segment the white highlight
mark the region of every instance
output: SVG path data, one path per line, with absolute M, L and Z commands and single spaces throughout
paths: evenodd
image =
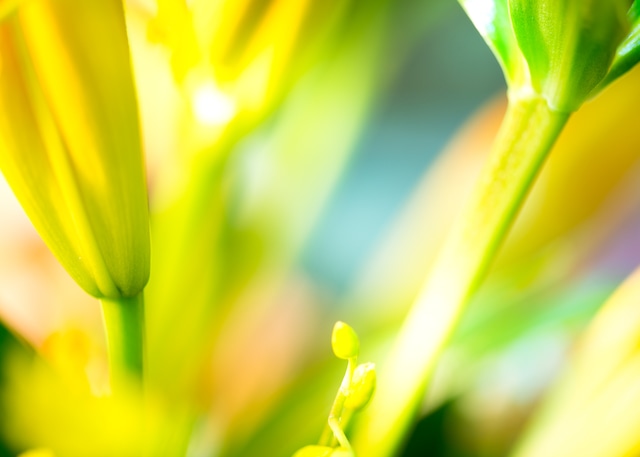
M 222 127 L 231 121 L 238 111 L 236 103 L 234 99 L 220 90 L 212 81 L 208 81 L 198 86 L 194 91 L 192 100 L 194 114 L 199 123 L 208 126 Z
M 464 8 L 476 27 L 483 36 L 490 36 L 495 34 L 494 22 L 497 14 L 495 3 L 491 1 L 481 0 L 469 0 L 462 2 L 463 8 Z

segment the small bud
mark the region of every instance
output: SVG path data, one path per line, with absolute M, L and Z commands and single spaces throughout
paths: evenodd
M 362 409 L 366 406 L 373 396 L 376 385 L 376 378 L 375 365 L 372 363 L 366 363 L 360 365 L 355 369 L 348 396 L 345 401 L 345 407 L 355 411 Z
M 343 322 L 339 321 L 334 326 L 332 336 L 332 345 L 333 351 L 336 357 L 347 360 L 358 356 L 359 350 L 359 339 L 353 328 Z

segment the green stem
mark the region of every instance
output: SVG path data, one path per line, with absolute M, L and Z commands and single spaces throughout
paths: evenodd
M 347 423 L 342 417 L 346 398 L 350 388 L 357 363 L 357 356 L 348 360 L 348 366 L 330 411 L 328 424 L 326 424 L 318 444 L 324 446 L 334 447 L 337 442 L 335 433 L 331 423 L 332 419 L 337 420 L 342 429 L 346 429 Z
M 144 304 L 144 296 L 142 292 L 138 296 L 114 299 L 102 298 L 101 302 L 108 346 L 111 386 L 112 392 L 116 395 L 129 392 L 133 389 L 142 389 L 144 366 L 145 338 L 144 325 L 145 321 Z
M 544 161 L 570 115 L 552 111 L 543 99 L 538 97 L 515 100 L 511 102 L 488 163 L 476 186 L 470 201 L 456 222 L 426 282 L 402 328 L 390 358 L 380 371 L 378 390 L 371 406 L 364 414 L 354 437 L 354 447 L 359 455 L 370 457 L 387 457 L 395 454 L 420 405 L 439 355 L 455 327 L 468 301 L 481 282 L 514 220 Z

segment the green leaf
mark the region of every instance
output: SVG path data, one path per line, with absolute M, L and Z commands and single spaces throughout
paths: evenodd
M 529 65 L 533 88 L 546 99 L 552 109 L 567 112 L 576 110 L 605 77 L 614 58 L 618 47 L 626 35 L 629 25 L 626 14 L 629 0 L 508 0 L 514 30 L 519 46 Z

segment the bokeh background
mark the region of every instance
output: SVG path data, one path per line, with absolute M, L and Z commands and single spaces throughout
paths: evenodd
M 164 286 L 188 267 L 170 262 L 152 271 L 149 295 L 151 370 L 167 416 L 179 411 L 174 430 L 188 456 L 286 456 L 318 436 L 345 367 L 330 355 L 330 327 L 338 318 L 351 323 L 361 335 L 364 359 L 380 361 L 423 279 L 456 210 L 464 199 L 486 155 L 505 106 L 505 86 L 499 66 L 457 2 L 403 0 L 386 9 L 367 46 L 354 39 L 353 54 L 372 52 L 376 57 L 348 67 L 351 57 L 332 50 L 322 57 L 322 69 L 344 59 L 332 84 L 317 86 L 318 77 L 304 72 L 278 98 L 274 108 L 233 144 L 222 172 L 225 206 L 214 214 L 225 219 L 218 244 L 223 272 L 197 268 L 202 277 L 186 277 L 175 281 L 220 281 L 228 288 L 213 295 L 225 305 L 212 305 L 206 291 L 175 295 Z M 545 173 L 487 282 L 474 301 L 439 368 L 438 375 L 402 456 L 489 457 L 507 455 L 524 423 L 564 365 L 578 335 L 609 294 L 640 263 L 638 163 L 639 144 L 628 127 L 638 120 L 634 73 L 591 106 L 571 125 Z M 41 242 L 4 181 L 0 185 L 0 319 L 15 337 L 57 367 L 79 356 L 94 395 L 104 395 L 106 366 L 99 307 L 75 285 Z M 208 160 L 174 153 L 178 148 L 216 151 L 216 140 L 194 128 L 164 52 L 147 36 L 140 17 L 146 2 L 129 2 L 128 14 L 148 162 L 156 258 L 166 262 L 167 216 L 190 173 Z M 47 423 L 14 413 L 0 416 L 5 423 L 2 455 L 13 455 L 29 447 L 48 445 L 34 428 Z M 333 139 L 341 144 L 341 158 L 325 159 Z M 282 160 L 295 164 L 269 181 Z M 176 312 L 176 308 L 196 307 L 201 299 L 203 313 Z M 24 409 L 39 415 L 38 405 L 25 404 Z M 210 246 L 205 246 L 201 264 L 205 265 Z

